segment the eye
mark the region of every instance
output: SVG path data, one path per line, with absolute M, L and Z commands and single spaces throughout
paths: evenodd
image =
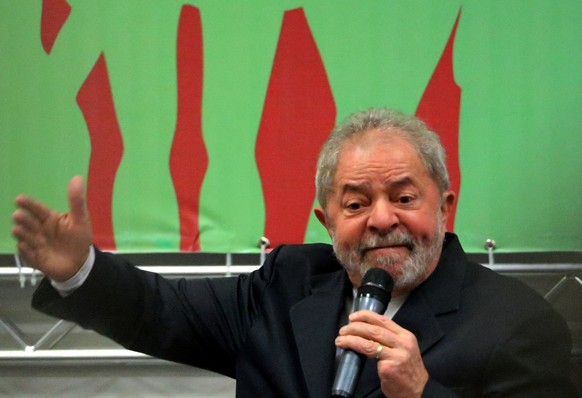
M 362 207 L 360 203 L 358 202 L 351 202 L 347 204 L 346 208 L 353 211 L 358 210 Z
M 409 204 L 413 202 L 415 198 L 411 195 L 402 195 L 398 198 L 398 202 L 402 204 Z

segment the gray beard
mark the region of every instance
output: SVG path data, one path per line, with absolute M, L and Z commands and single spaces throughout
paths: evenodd
M 416 287 L 428 277 L 427 273 L 430 265 L 437 261 L 441 253 L 443 243 L 442 226 L 438 221 L 437 228 L 429 242 L 413 238 L 409 233 L 396 231 L 386 234 L 375 234 L 365 236 L 356 249 L 345 250 L 338 245 L 332 233 L 333 246 L 336 257 L 350 275 L 356 276 L 361 280 L 366 272 L 372 268 L 381 268 L 389 272 L 394 280 L 394 289 L 408 291 Z M 409 255 L 396 254 L 369 259 L 366 258 L 366 249 L 381 246 L 392 246 L 395 245 L 403 245 L 408 247 L 410 251 Z M 403 265 L 397 268 L 398 263 Z

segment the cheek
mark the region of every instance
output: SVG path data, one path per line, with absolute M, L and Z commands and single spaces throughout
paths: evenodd
M 339 244 L 342 247 L 354 247 L 358 245 L 363 234 L 361 223 L 356 222 L 355 223 L 354 220 L 344 221 L 340 223 L 336 227 L 333 234 L 335 242 Z
M 423 212 L 421 213 L 413 214 L 409 214 L 408 217 L 402 219 L 402 222 L 408 231 L 410 233 L 416 237 L 427 239 L 427 238 L 431 239 L 437 229 L 437 225 L 441 222 L 440 218 L 435 217 L 435 213 L 427 212 Z

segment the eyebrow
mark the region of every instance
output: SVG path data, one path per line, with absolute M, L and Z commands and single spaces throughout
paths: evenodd
M 362 182 L 360 183 L 347 183 L 342 186 L 341 193 L 343 194 L 349 192 L 364 192 L 372 189 L 370 182 Z M 392 188 L 405 187 L 403 186 L 413 185 L 413 179 L 409 176 L 402 177 L 388 182 L 387 187 Z

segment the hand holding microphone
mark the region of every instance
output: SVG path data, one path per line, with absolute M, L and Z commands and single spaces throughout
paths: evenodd
M 378 268 L 371 268 L 364 276 L 356 297 L 354 305 L 354 311 L 367 310 L 382 314 L 386 311 L 387 306 L 390 300 L 393 283 L 391 276 L 385 270 Z M 332 389 L 332 397 L 352 397 L 356 387 L 365 359 L 365 355 L 348 349 L 343 352 L 340 361 Z
M 364 277 L 356 298 L 354 311 L 349 317 L 350 323 L 340 328 L 340 334 L 336 340 L 336 345 L 345 350 L 341 357 L 331 393 L 332 397 L 353 397 L 365 360 L 376 360 L 378 374 L 382 391 L 387 396 L 391 398 L 407 397 L 420 397 L 428 380 L 429 376 L 424 365 L 416 337 L 413 333 L 405 329 L 383 315 L 388 304 L 393 283 L 389 274 L 380 269 L 371 269 Z M 375 275 L 372 283 L 385 287 L 371 292 L 363 287 L 369 285 L 368 274 L 373 271 Z M 377 283 L 379 276 L 382 272 L 388 275 L 389 282 Z M 384 307 L 380 305 L 383 300 L 387 300 Z

